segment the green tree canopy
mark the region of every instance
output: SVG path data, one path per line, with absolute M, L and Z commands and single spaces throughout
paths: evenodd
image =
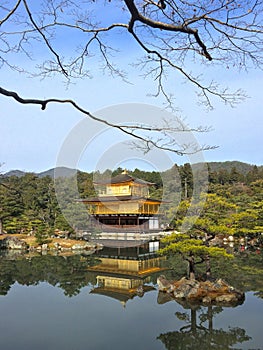
M 221 257 L 228 258 L 232 258 L 232 255 L 226 253 L 226 250 L 223 248 L 214 247 L 210 247 L 204 244 L 204 240 L 192 238 L 187 234 L 182 234 L 174 233 L 162 239 L 162 243 L 164 243 L 165 247 L 159 250 L 160 254 L 179 254 L 188 264 L 188 277 L 194 280 L 195 276 L 196 264 L 199 264 L 205 262 L 207 263 L 206 268 L 206 273 L 210 274 L 210 258 L 216 258 Z

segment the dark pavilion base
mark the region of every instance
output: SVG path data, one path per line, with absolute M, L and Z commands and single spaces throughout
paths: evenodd
M 149 232 L 160 231 L 159 225 L 158 218 L 146 217 L 135 215 L 105 215 L 101 216 L 96 216 L 91 219 L 92 228 L 97 229 L 103 232 L 138 232 L 142 233 Z

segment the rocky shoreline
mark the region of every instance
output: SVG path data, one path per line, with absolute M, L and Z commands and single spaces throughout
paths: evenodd
M 167 280 L 165 276 L 161 274 L 157 280 L 158 288 L 160 293 L 166 293 L 167 295 L 160 299 L 168 301 L 168 299 L 172 300 L 173 299 L 177 301 L 185 301 L 190 304 L 198 304 L 206 306 L 208 305 L 235 306 L 243 303 L 245 299 L 245 294 L 231 286 L 220 278 L 215 281 L 199 281 L 185 278 L 185 277 L 177 281 L 171 281 Z
M 103 247 L 101 244 L 89 242 L 78 240 L 56 239 L 50 239 L 49 242 L 39 245 L 34 241 L 30 240 L 30 237 L 19 238 L 16 236 L 9 236 L 2 237 L 0 241 L 0 250 L 28 251 L 45 252 L 51 251 L 52 252 L 76 252 L 80 251 L 81 252 L 86 251 L 91 253 Z

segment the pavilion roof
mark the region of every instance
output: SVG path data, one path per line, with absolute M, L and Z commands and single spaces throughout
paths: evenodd
M 100 185 L 113 184 L 118 184 L 130 182 L 141 185 L 145 185 L 150 186 L 155 184 L 156 183 L 149 182 L 141 179 L 135 178 L 132 176 L 126 173 L 122 173 L 120 174 L 110 178 L 96 181 L 94 181 L 94 184 Z

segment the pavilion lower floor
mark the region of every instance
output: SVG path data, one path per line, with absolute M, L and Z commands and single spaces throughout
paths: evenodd
M 159 220 L 158 216 L 143 216 L 131 214 L 130 215 L 124 214 L 126 215 L 122 215 L 94 215 L 92 218 L 92 223 L 93 227 L 97 227 L 104 231 L 136 231 L 142 232 L 155 230 L 159 230 Z

